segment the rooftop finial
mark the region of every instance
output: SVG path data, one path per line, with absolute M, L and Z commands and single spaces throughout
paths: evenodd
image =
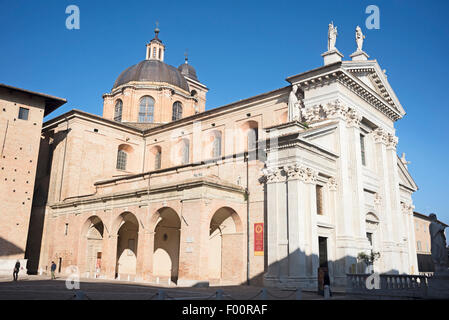
M 155 33 L 155 38 L 158 39 L 158 35 L 160 31 L 159 27 L 159 23 L 160 22 L 156 21 L 156 27 L 154 31 Z
M 188 64 L 188 49 L 186 49 L 184 56 L 185 54 L 185 64 Z

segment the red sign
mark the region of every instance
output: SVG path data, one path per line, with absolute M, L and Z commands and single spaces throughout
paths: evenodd
M 263 256 L 264 254 L 264 224 L 262 223 L 258 223 L 254 224 L 254 255 L 257 256 Z

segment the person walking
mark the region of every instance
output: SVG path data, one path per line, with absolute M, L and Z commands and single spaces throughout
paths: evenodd
M 14 281 L 18 281 L 18 274 L 20 270 L 21 264 L 20 266 L 20 262 L 18 259 L 14 267 L 13 274 L 13 279 Z
M 51 280 L 57 279 L 56 278 L 55 273 L 57 265 L 56 265 L 54 261 L 52 261 L 51 268 Z

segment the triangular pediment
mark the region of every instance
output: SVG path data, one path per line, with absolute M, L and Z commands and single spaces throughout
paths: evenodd
M 366 61 L 344 61 L 341 66 L 350 74 L 357 79 L 381 98 L 403 116 L 406 113 L 389 83 L 386 75 L 379 65 L 376 60 L 370 60 Z
M 414 191 L 418 191 L 418 187 L 410 174 L 408 170 L 400 158 L 398 156 L 397 160 L 398 166 L 398 172 L 400 183 L 403 186 Z

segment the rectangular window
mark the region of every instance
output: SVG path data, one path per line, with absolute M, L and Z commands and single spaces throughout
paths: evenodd
M 373 244 L 372 233 L 368 233 L 367 231 L 366 235 L 368 240 L 370 244 L 371 247 Z
M 366 160 L 365 143 L 365 137 L 362 133 L 360 136 L 361 155 L 362 161 L 362 165 L 366 166 Z
M 317 214 L 319 215 L 323 215 L 323 187 L 319 185 L 317 185 L 316 188 L 316 200 Z
M 68 229 L 69 225 L 67 222 L 65 225 L 65 234 L 67 237 L 68 233 Z
M 29 109 L 20 107 L 19 110 L 18 118 L 22 120 L 28 120 L 29 114 Z

